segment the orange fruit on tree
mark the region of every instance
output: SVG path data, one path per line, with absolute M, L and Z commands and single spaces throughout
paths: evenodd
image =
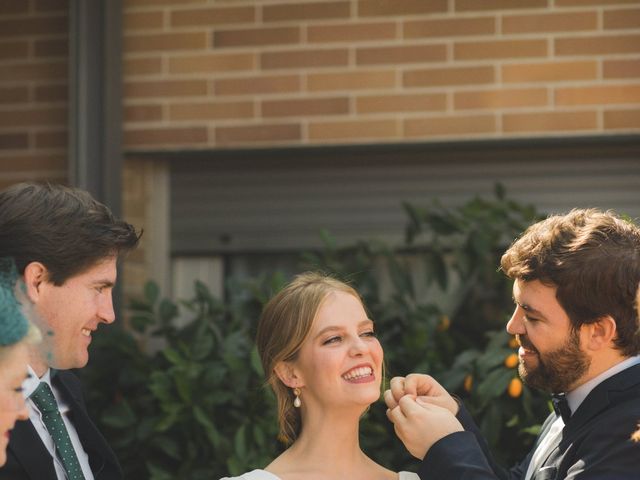
M 518 378 L 513 378 L 510 382 L 507 390 L 509 395 L 513 398 L 517 398 L 522 394 L 523 386 L 522 381 Z
M 519 363 L 518 356 L 516 353 L 512 353 L 506 357 L 504 363 L 507 368 L 515 368 L 518 364 Z
M 470 392 L 472 388 L 473 384 L 473 379 L 471 375 L 469 374 L 465 376 L 464 383 L 464 387 L 465 391 Z

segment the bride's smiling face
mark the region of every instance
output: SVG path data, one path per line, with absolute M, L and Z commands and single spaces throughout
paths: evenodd
M 383 350 L 375 335 L 373 321 L 369 319 L 360 300 L 351 294 L 340 291 L 332 291 L 323 301 L 315 318 L 309 335 L 303 344 L 294 365 L 302 385 L 301 392 L 302 405 L 318 404 L 322 405 L 355 404 L 365 407 L 379 399 L 382 376 Z

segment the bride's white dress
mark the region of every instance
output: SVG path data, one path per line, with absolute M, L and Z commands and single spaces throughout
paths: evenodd
M 282 480 L 273 474 L 263 470 L 254 470 L 237 477 L 225 477 L 219 480 Z M 419 476 L 415 473 L 409 472 L 399 472 L 399 480 L 420 480 Z

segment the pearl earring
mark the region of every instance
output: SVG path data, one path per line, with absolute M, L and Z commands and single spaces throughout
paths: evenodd
M 299 388 L 295 387 L 293 391 L 295 398 L 293 403 L 294 407 L 299 408 L 300 408 L 301 404 L 300 396 L 301 392 Z

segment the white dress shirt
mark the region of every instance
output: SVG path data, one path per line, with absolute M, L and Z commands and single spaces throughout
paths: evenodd
M 89 464 L 89 458 L 82 446 L 76 430 L 68 416 L 70 410 L 69 406 L 64 400 L 57 388 L 51 383 L 50 370 L 47 370 L 45 374 L 39 379 L 35 373 L 29 365 L 28 370 L 30 375 L 23 384 L 24 394 L 29 412 L 29 416 L 30 420 L 42 441 L 52 457 L 56 473 L 58 480 L 66 480 L 66 475 L 62 464 L 55 451 L 55 447 L 53 439 L 47 430 L 44 423 L 40 412 L 32 400 L 28 399 L 31 394 L 36 390 L 40 382 L 46 382 L 50 387 L 55 397 L 62 417 L 86 480 L 94 480 L 94 478 Z

